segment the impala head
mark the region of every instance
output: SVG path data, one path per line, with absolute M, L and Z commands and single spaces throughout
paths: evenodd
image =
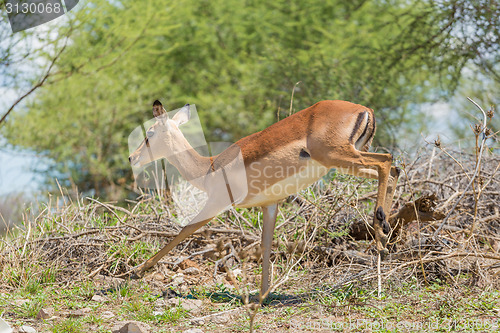
M 175 145 L 183 136 L 178 127 L 188 121 L 190 117 L 190 107 L 188 103 L 182 108 L 170 119 L 167 113 L 160 102 L 157 99 L 153 104 L 153 114 L 156 119 L 155 124 L 148 129 L 145 138 L 140 145 L 129 157 L 129 161 L 133 167 L 141 167 L 155 160 L 162 158 L 168 158 L 169 155 L 175 154 L 176 149 Z

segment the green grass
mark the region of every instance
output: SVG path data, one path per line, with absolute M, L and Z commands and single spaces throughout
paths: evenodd
M 95 289 L 96 289 L 95 285 L 92 281 L 88 280 L 87 280 L 74 285 L 70 287 L 68 294 L 74 297 L 76 296 L 77 297 L 81 299 L 85 299 L 87 300 L 91 298 L 95 293 Z
M 52 330 L 53 333 L 86 333 L 89 332 L 85 329 L 83 324 L 81 320 L 75 319 L 65 319 L 53 325 Z
M 156 316 L 156 321 L 160 323 L 172 323 L 172 324 L 176 323 L 185 318 L 187 318 L 189 311 L 187 311 L 181 307 L 171 307 L 173 308 L 166 309 L 164 313 L 160 315 Z
M 139 321 L 143 321 L 147 322 L 156 320 L 153 312 L 153 308 L 152 304 L 144 302 L 139 299 L 133 299 L 123 303 L 122 308 L 122 313 L 125 315 L 130 316 L 134 319 Z
M 189 311 L 186 310 L 179 306 L 171 307 L 166 307 L 162 309 L 161 314 L 154 314 L 154 305 L 139 298 L 134 298 L 130 300 L 123 303 L 122 308 L 122 314 L 132 319 L 144 322 L 161 323 L 176 323 L 180 320 L 184 318 L 188 315 Z
M 140 241 L 132 242 L 127 242 L 125 238 L 125 241 L 114 244 L 112 244 L 108 250 L 108 255 L 110 256 L 117 252 L 118 252 L 111 264 L 110 270 L 113 271 L 121 264 L 123 264 L 124 260 L 129 261 L 129 265 L 136 265 L 140 263 L 149 258 L 149 256 L 157 250 L 155 246 L 149 242 Z
M 14 306 L 13 310 L 19 317 L 28 318 L 36 318 L 38 314 L 45 304 L 45 300 L 43 298 L 41 299 L 34 299 L 29 301 L 25 303 L 20 306 Z
M 108 295 L 117 300 L 122 300 L 120 299 L 132 297 L 132 290 L 130 285 L 127 281 L 118 286 L 114 287 L 110 289 Z

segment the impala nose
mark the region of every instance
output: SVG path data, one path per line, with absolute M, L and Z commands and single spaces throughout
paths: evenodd
M 129 162 L 132 162 L 132 158 L 129 156 L 128 160 L 129 158 Z

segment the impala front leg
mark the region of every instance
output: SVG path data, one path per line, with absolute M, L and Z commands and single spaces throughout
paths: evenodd
M 157 264 L 159 260 L 167 254 L 181 242 L 195 232 L 200 228 L 209 222 L 213 217 L 185 226 L 177 236 L 152 257 L 135 269 L 135 271 L 130 277 L 134 279 L 142 278 L 145 272 L 152 267 Z
M 132 278 L 142 278 L 145 272 L 156 264 L 162 258 L 180 243 L 210 221 L 228 206 L 227 195 L 225 196 L 223 192 L 219 192 L 219 195 L 209 195 L 206 205 L 203 208 L 191 222 L 183 228 L 179 234 L 158 252 L 156 254 L 141 265 L 134 269 Z M 218 189 L 218 186 L 213 188 Z

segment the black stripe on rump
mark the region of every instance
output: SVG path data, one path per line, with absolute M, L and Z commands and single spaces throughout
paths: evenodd
M 352 144 L 354 143 L 353 140 L 355 135 L 358 131 L 364 119 L 366 111 L 359 113 L 356 122 L 349 139 Z M 366 131 L 366 126 L 364 131 L 363 134 L 363 136 Z

